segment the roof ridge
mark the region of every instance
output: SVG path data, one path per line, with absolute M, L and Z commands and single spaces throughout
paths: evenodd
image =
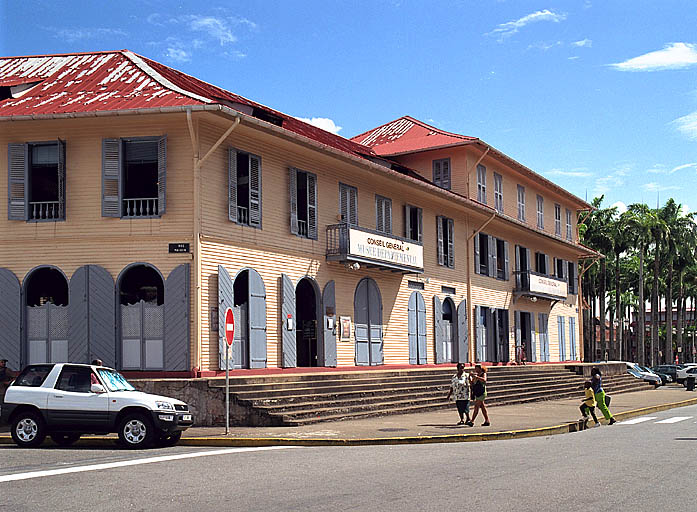
M 124 49 L 122 50 L 112 50 L 94 51 L 72 52 L 52 54 L 23 55 L 11 56 L 4 56 L 0 57 L 0 59 L 24 59 L 28 58 L 57 57 L 75 56 L 84 55 L 91 55 L 114 54 L 126 52 L 130 50 Z
M 420 125 L 420 126 L 437 132 L 441 134 L 460 138 L 469 140 L 477 138 L 475 137 L 446 131 L 417 119 L 410 116 L 402 116 L 408 119 L 416 124 Z
M 378 126 L 358 134 L 350 138 L 350 140 L 358 139 L 359 138 L 386 126 L 393 123 L 403 119 L 407 119 L 411 120 L 412 118 L 407 115 L 403 115 L 391 121 L 382 124 Z

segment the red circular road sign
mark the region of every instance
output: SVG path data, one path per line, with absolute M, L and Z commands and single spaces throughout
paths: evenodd
M 225 335 L 227 344 L 230 346 L 232 345 L 234 337 L 234 317 L 233 312 L 231 308 L 227 308 L 225 315 Z

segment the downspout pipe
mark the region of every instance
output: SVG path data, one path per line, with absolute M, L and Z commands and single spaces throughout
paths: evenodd
M 193 122 L 192 109 L 186 109 L 187 123 L 192 145 L 194 185 L 193 190 L 193 203 L 194 213 L 193 228 L 194 248 L 193 252 L 194 266 L 194 290 L 196 319 L 195 324 L 195 339 L 191 361 L 192 372 L 200 372 L 201 364 L 201 348 L 203 314 L 202 309 L 202 292 L 201 288 L 202 272 L 201 249 L 202 228 L 201 195 L 201 166 L 227 138 L 240 123 L 240 118 L 236 117 L 231 125 L 206 153 L 202 158 L 200 154 L 200 142 Z

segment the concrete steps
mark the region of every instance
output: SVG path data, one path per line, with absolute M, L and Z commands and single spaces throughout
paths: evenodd
M 450 367 L 400 370 L 382 370 L 258 376 L 232 378 L 230 384 L 230 393 L 239 404 L 253 409 L 259 416 L 267 418 L 266 425 L 297 425 L 384 415 L 417 412 L 453 407 L 453 403 L 445 400 L 455 369 Z M 568 370 L 562 365 L 518 367 L 491 367 L 488 372 L 487 404 L 500 405 L 577 397 L 581 401 L 584 378 Z M 609 395 L 650 388 L 651 387 L 628 375 L 604 376 L 604 387 Z M 213 379 L 208 383 L 211 388 L 225 388 L 224 379 Z

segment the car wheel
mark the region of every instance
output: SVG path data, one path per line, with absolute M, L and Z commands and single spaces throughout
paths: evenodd
M 18 447 L 30 448 L 39 446 L 44 440 L 46 436 L 46 429 L 45 424 L 40 414 L 34 411 L 27 411 L 17 415 L 13 421 L 11 427 L 11 435 L 13 440 Z
M 165 434 L 161 434 L 156 444 L 160 447 L 171 447 L 176 445 L 180 441 L 182 434 L 181 430 L 176 432 Z
M 122 446 L 131 449 L 145 448 L 151 445 L 154 438 L 154 428 L 151 420 L 144 415 L 139 413 L 132 413 L 124 416 L 120 423 L 118 433 L 119 439 Z
M 53 442 L 60 446 L 65 447 L 70 446 L 76 442 L 80 439 L 81 435 L 80 433 L 54 433 L 50 435 Z

